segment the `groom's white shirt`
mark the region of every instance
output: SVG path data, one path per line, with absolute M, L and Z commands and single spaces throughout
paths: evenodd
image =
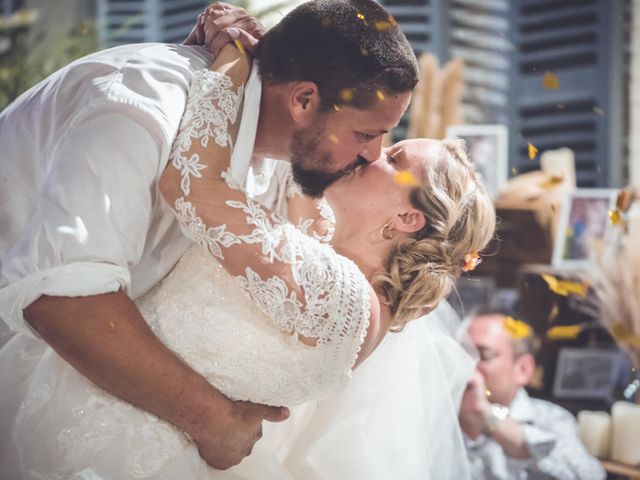
M 193 72 L 208 67 L 211 57 L 203 48 L 177 45 L 143 44 L 118 47 L 86 57 L 64 68 L 26 93 L 0 114 L 0 290 L 0 316 L 12 329 L 33 334 L 23 317 L 22 310 L 42 295 L 65 296 L 86 296 L 125 289 L 134 299 L 146 292 L 164 277 L 191 243 L 180 231 L 173 212 L 162 202 L 157 187 L 157 180 L 167 164 L 172 144 L 178 130 Z M 257 165 L 251 165 L 260 102 L 261 84 L 255 68 L 247 85 L 241 125 L 232 160 L 232 173 L 238 182 L 246 181 L 249 195 L 256 195 L 266 202 L 275 198 L 270 180 L 275 162 L 264 161 Z

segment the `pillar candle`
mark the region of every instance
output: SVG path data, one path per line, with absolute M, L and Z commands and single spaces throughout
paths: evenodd
M 593 411 L 582 411 L 578 413 L 578 417 L 580 436 L 583 443 L 588 452 L 595 456 L 608 459 L 611 439 L 611 417 L 607 412 Z
M 640 405 L 624 402 L 616 402 L 612 408 L 612 439 L 611 456 L 613 460 L 630 465 L 636 465 L 640 464 Z

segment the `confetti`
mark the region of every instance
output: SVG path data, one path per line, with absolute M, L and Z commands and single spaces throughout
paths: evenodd
M 514 175 L 515 175 L 519 172 L 518 171 L 516 167 L 512 167 L 511 169 L 511 173 Z
M 396 23 L 395 19 L 391 16 L 389 16 L 387 21 L 377 21 L 374 23 L 374 27 L 379 31 L 384 31 L 389 30 L 395 27 Z
M 554 302 L 554 303 L 548 317 L 548 323 L 552 323 L 555 321 L 559 314 L 559 308 L 556 302 Z
M 491 397 L 491 393 L 492 394 L 490 390 L 488 389 L 486 389 L 485 392 L 485 396 L 487 397 Z
M 341 111 L 341 108 L 336 104 L 334 104 L 333 107 L 333 109 L 337 112 Z
M 377 96 L 379 100 L 384 100 L 385 98 L 384 94 L 380 89 L 376 90 L 376 96 Z
M 362 56 L 368 56 L 369 53 L 368 50 L 363 48 L 362 50 L 361 48 L 361 52 Z
M 567 107 L 566 106 L 564 103 L 558 103 L 557 106 L 558 109 L 563 110 Z
M 533 333 L 532 328 L 526 323 L 520 320 L 518 320 L 510 316 L 506 316 L 503 325 L 506 331 L 508 332 L 512 339 L 517 340 L 524 339 L 530 337 Z
M 335 144 L 338 144 L 338 139 L 336 135 L 334 134 L 329 134 L 329 136 L 328 137 L 331 142 Z
M 341 100 L 345 102 L 348 102 L 352 100 L 354 95 L 353 90 L 349 88 L 344 88 L 346 89 L 341 90 L 340 95 Z
M 237 49 L 243 54 L 245 53 L 245 49 L 241 42 L 235 38 L 234 43 L 235 44 Z
M 538 152 L 538 150 L 533 144 L 529 143 L 528 146 L 528 151 L 529 159 L 532 160 L 537 156 Z
M 622 223 L 623 222 L 622 215 L 619 209 L 616 208 L 615 210 L 609 210 L 609 219 L 611 224 L 614 225 L 618 225 Z
M 627 190 L 622 190 L 617 194 L 616 201 L 616 208 L 622 212 L 627 212 L 631 205 L 632 201 L 632 197 L 631 193 Z
M 545 181 L 540 183 L 540 187 L 541 187 L 545 189 L 549 189 L 554 187 L 560 184 L 564 181 L 564 177 L 561 175 L 552 175 Z
M 561 296 L 569 296 L 570 294 L 574 294 L 584 298 L 586 297 L 588 283 L 584 282 L 566 281 L 560 280 L 553 276 L 546 274 L 541 275 L 551 291 Z
M 582 325 L 570 325 L 568 326 L 557 326 L 553 327 L 547 331 L 546 335 L 549 339 L 553 340 L 566 339 L 575 339 L 579 334 L 582 330 Z
M 593 109 L 594 113 L 595 113 L 600 116 L 605 116 L 605 112 L 602 108 L 598 107 L 594 107 Z
M 552 72 L 546 71 L 543 77 L 543 87 L 548 90 L 558 90 L 560 85 L 559 84 L 559 80 L 557 75 Z
M 640 349 L 640 335 L 635 335 L 630 332 L 627 326 L 622 323 L 617 323 L 612 326 L 611 331 L 613 336 L 618 342 L 627 344 L 633 347 L 633 348 Z
M 403 170 L 395 173 L 394 176 L 394 182 L 400 186 L 404 186 L 415 187 L 420 186 L 420 184 L 414 176 L 411 171 L 407 170 Z
M 361 20 L 365 20 L 365 15 L 362 13 L 360 12 L 356 14 L 357 18 Z

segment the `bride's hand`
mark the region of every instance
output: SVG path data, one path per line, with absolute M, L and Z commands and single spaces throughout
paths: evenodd
M 204 45 L 215 57 L 224 46 L 224 45 L 237 40 L 251 55 L 255 55 L 255 49 L 258 42 L 267 31 L 260 22 L 246 12 L 243 8 L 220 2 L 216 2 L 208 7 L 198 16 L 196 24 L 189 35 L 183 43 L 187 45 Z

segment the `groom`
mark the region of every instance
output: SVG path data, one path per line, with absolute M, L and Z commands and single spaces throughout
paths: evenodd
M 288 416 L 287 410 L 228 400 L 156 339 L 133 302 L 164 277 L 191 242 L 180 233 L 174 214 L 160 199 L 156 182 L 166 165 L 183 110 L 192 73 L 209 65 L 210 55 L 201 47 L 145 44 L 125 46 L 94 54 L 71 64 L 21 96 L 0 115 L 0 317 L 16 331 L 42 339 L 77 370 L 109 392 L 176 425 L 194 439 L 203 458 L 215 468 L 229 468 L 248 454 L 261 433 L 261 420 L 280 421 Z M 232 160 L 232 174 L 251 194 L 269 201 L 269 158 L 291 160 L 295 177 L 308 195 L 320 195 L 327 185 L 359 165 L 379 158 L 383 134 L 395 127 L 407 107 L 418 77 L 416 61 L 409 44 L 387 12 L 372 0 L 313 0 L 295 9 L 261 40 L 257 50 L 257 65 L 246 87 L 242 121 Z M 241 9 L 218 3 L 207 11 L 227 14 L 228 19 L 212 18 L 213 26 L 224 27 L 230 37 L 248 37 L 228 20 L 229 16 L 242 28 L 248 18 Z M 194 36 L 211 43 L 212 30 L 200 29 Z

